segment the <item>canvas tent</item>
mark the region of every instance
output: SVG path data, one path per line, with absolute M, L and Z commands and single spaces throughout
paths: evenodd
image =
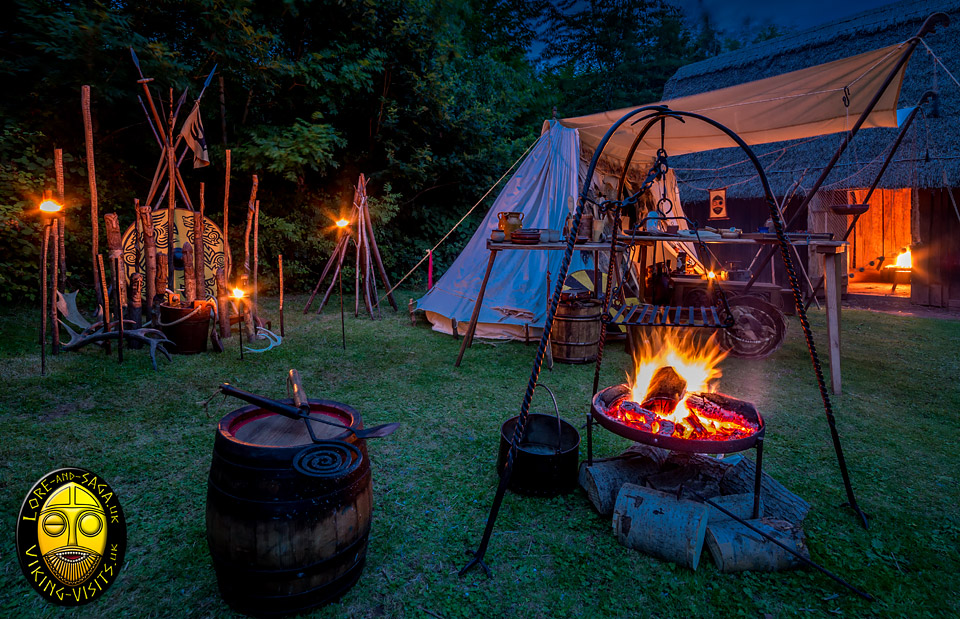
M 904 43 L 790 73 L 655 104 L 710 117 L 735 131 L 750 145 L 845 131 L 862 112 L 899 60 Z M 605 134 L 630 108 L 545 123 L 542 137 L 513 175 L 460 256 L 419 303 L 436 330 L 451 334 L 451 319 L 457 319 L 462 333 L 466 330 L 488 260 L 485 244 L 501 210 L 525 212 L 525 228 L 562 228 L 568 196 L 577 196 L 586 165 Z M 546 270 L 555 273 L 561 252 L 533 251 L 505 251 L 496 259 L 479 317 L 476 337 L 522 338 L 525 326 L 542 328 L 546 307 Z M 729 138 L 718 129 L 689 118 L 685 123 L 670 119 L 665 125 L 662 145 L 670 156 L 733 146 Z M 600 186 L 604 176 L 619 176 L 629 150 L 644 123 L 620 125 L 606 147 L 591 183 Z M 903 66 L 866 121 L 863 127 L 896 127 L 896 108 L 903 74 Z M 661 144 L 660 130 L 648 132 L 634 156 L 626 180 L 634 186 L 641 181 Z M 664 191 L 682 213 L 675 182 L 669 177 L 665 186 L 654 190 L 655 196 Z M 571 271 L 586 265 L 584 257 L 575 255 Z

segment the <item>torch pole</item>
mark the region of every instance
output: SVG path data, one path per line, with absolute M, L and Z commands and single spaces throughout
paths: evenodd
M 115 279 L 115 289 L 118 295 L 117 304 L 118 332 L 118 364 L 123 364 L 123 348 L 124 328 L 123 319 L 124 321 L 123 309 L 126 299 L 122 298 L 120 282 L 121 282 L 120 275 L 121 261 L 120 257 L 115 257 L 113 267 Z
M 338 268 L 337 272 L 339 285 L 340 308 L 341 320 L 342 343 L 342 347 L 344 351 L 346 350 L 345 343 L 345 324 L 343 300 L 342 281 L 342 269 Z M 343 231 L 341 227 L 340 238 L 338 241 L 338 245 L 341 241 L 342 243 Z M 346 247 L 344 244 L 343 251 L 345 255 Z
M 51 226 L 51 222 L 47 221 L 44 226 L 41 254 L 40 284 L 41 290 L 41 315 L 40 338 L 41 360 L 41 376 L 45 376 L 46 362 L 46 357 L 47 305 L 47 253 Z
M 240 358 L 241 362 L 244 358 L 243 351 L 243 340 L 244 320 L 244 316 L 242 308 L 242 299 L 238 299 L 237 304 L 240 321 L 239 323 L 240 327 L 239 332 Z

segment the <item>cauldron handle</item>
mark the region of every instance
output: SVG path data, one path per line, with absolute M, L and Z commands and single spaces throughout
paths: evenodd
M 558 432 L 557 446 L 556 449 L 558 455 L 562 450 L 562 424 L 557 401 L 554 394 L 550 388 L 543 384 L 538 382 L 535 386 L 544 388 L 550 396 L 553 402 L 555 408 L 557 420 Z

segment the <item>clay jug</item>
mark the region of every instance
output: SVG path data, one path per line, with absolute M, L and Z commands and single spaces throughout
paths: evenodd
M 497 227 L 505 233 L 505 241 L 510 242 L 512 233 L 513 232 L 522 228 L 523 213 L 519 212 L 498 212 L 499 223 Z

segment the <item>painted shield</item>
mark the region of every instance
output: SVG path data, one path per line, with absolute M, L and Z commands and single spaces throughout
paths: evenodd
M 222 230 L 208 218 L 204 216 L 203 249 L 204 278 L 208 297 L 215 291 L 215 271 L 225 266 Z M 193 229 L 196 213 L 190 210 L 177 208 L 174 212 L 174 227 L 173 231 L 174 249 L 174 281 L 172 286 L 167 284 L 172 290 L 179 291 L 183 289 L 184 275 L 182 253 L 182 247 L 185 242 L 193 242 Z M 143 243 L 143 232 L 139 225 L 132 225 L 124 233 L 122 239 L 123 261 L 127 278 L 137 271 L 137 263 L 139 260 L 139 271 L 145 274 L 145 251 Z M 158 253 L 167 253 L 167 209 L 158 209 L 151 213 L 154 232 L 154 239 Z

